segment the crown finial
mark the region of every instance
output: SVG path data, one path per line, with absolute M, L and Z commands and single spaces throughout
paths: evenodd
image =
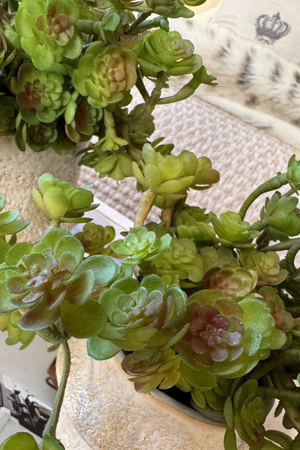
M 256 21 L 256 35 L 257 39 L 267 44 L 272 45 L 276 41 L 290 32 L 291 26 L 285 21 L 281 20 L 279 11 L 277 14 L 272 16 L 265 14 L 259 16 Z

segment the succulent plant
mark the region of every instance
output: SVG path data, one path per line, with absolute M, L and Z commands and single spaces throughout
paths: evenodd
M 181 376 L 180 371 L 180 365 L 181 359 L 175 352 L 175 351 L 168 348 L 160 350 L 154 347 L 147 347 L 141 350 L 138 350 L 126 356 L 125 357 L 122 363 L 122 367 L 125 372 L 132 377 L 134 377 L 129 380 L 134 382 L 135 389 L 139 392 L 144 393 L 148 393 L 157 387 L 161 389 L 168 389 L 174 386 L 179 380 Z
M 49 70 L 55 62 L 59 62 L 64 58 L 72 60 L 76 58 L 81 54 L 82 48 L 82 42 L 79 35 L 77 25 L 78 19 L 88 19 L 93 17 L 84 3 L 73 0 L 37 0 L 33 9 L 30 0 L 24 0 L 19 6 L 17 14 L 15 18 L 16 29 L 21 38 L 21 45 L 25 52 L 30 56 L 35 67 L 40 70 Z
M 124 96 L 134 85 L 136 81 L 136 54 L 130 49 L 121 44 L 112 45 L 105 47 L 104 41 L 98 41 L 91 45 L 81 59 L 78 68 L 74 72 L 74 85 L 78 92 L 83 96 L 87 97 L 89 104 L 96 108 L 102 108 L 106 106 L 123 100 Z
M 195 188 L 202 184 L 204 185 L 216 183 L 219 179 L 219 173 L 211 168 L 211 163 L 207 166 L 207 160 L 203 161 L 202 157 L 197 159 L 191 152 L 183 151 L 179 156 L 169 155 L 163 155 L 159 153 L 149 144 L 145 144 L 142 151 L 143 159 L 140 163 L 141 167 L 138 166 L 136 162 L 132 163 L 133 174 L 144 190 L 152 190 L 156 195 L 155 205 L 161 208 L 165 208 L 171 206 L 186 195 L 187 189 L 191 187 Z
M 257 285 L 261 286 L 269 284 L 270 285 L 275 285 L 279 284 L 284 281 L 288 274 L 287 270 L 281 269 L 279 257 L 277 253 L 271 251 L 266 253 L 260 252 L 254 249 L 243 249 L 239 251 L 241 264 L 248 270 L 253 270 L 257 273 L 258 277 Z
M 210 214 L 211 222 L 216 233 L 219 237 L 219 242 L 223 245 L 227 247 L 247 247 L 252 244 L 252 240 L 260 234 L 258 231 L 250 229 L 250 224 L 247 222 L 242 220 L 239 214 L 229 211 L 229 212 L 221 214 L 219 218 L 213 213 Z
M 6 314 L 0 314 L 0 331 L 7 331 L 8 337 L 5 341 L 7 345 L 14 345 L 20 342 L 22 344 L 20 350 L 26 348 L 32 341 L 35 337 L 36 333 L 32 331 L 21 330 L 18 326 L 19 321 L 22 316 L 18 310 L 15 310 L 10 313 Z
M 218 268 L 222 268 L 226 265 L 234 266 L 239 266 L 239 261 L 235 254 L 233 253 L 231 249 L 221 246 L 217 248 L 211 247 L 203 247 L 199 249 L 199 253 L 203 260 L 204 264 L 204 268 L 205 274 L 211 270 L 209 269 Z
M 214 267 L 207 272 L 204 278 L 205 287 L 206 289 L 219 290 L 224 296 L 233 297 L 245 297 L 253 291 L 257 284 L 257 273 L 253 270 L 247 270 L 234 264 L 224 264 L 222 268 Z
M 64 112 L 66 106 L 71 99 L 71 95 L 64 87 L 65 81 L 63 76 L 59 71 L 54 69 L 48 72 L 37 70 L 31 63 L 23 63 L 18 72 L 18 76 L 13 78 L 11 82 L 12 88 L 19 106 L 22 118 L 29 124 L 37 125 L 41 122 L 46 123 L 52 123 L 60 115 Z
M 286 335 L 281 331 L 275 328 L 275 321 L 271 314 L 270 308 L 263 302 L 257 299 L 249 297 L 237 303 L 230 299 L 221 298 L 211 299 L 202 291 L 203 295 L 195 294 L 189 299 L 190 306 L 188 308 L 185 322 L 190 323 L 189 329 L 176 347 L 183 360 L 190 366 L 198 371 L 202 365 L 208 368 L 209 373 L 230 378 L 242 376 L 249 372 L 259 361 L 268 357 L 272 348 L 280 348 L 286 343 Z
M 73 222 L 77 223 L 90 221 L 90 219 L 82 218 L 85 212 L 89 211 L 96 208 L 99 204 L 92 204 L 94 197 L 92 193 L 88 190 L 83 188 L 76 188 L 70 183 L 60 181 L 52 175 L 48 173 L 41 176 L 38 181 L 40 193 L 36 188 L 32 192 L 34 201 L 41 211 L 48 217 L 55 221 L 55 223 L 64 222 Z
M 300 232 L 300 218 L 298 217 L 296 207 L 298 203 L 298 199 L 295 197 L 284 197 L 277 191 L 270 199 L 267 197 L 264 208 L 261 212 L 261 221 L 267 228 L 269 235 L 275 240 L 287 240 L 289 236 L 297 236 Z
M 236 429 L 240 437 L 249 445 L 251 449 L 258 450 L 263 450 L 265 443 L 264 435 L 265 433 L 264 423 L 267 415 L 267 410 L 261 393 L 256 380 L 249 380 L 244 383 L 237 391 L 234 396 L 233 405 L 230 397 L 228 397 L 225 408 L 228 427 L 224 440 L 225 450 L 231 450 L 236 447 L 236 439 L 234 433 L 234 429 Z
M 108 323 L 106 328 L 99 336 L 102 338 L 110 341 L 121 349 L 130 351 L 142 349 L 148 344 L 163 346 L 171 340 L 180 331 L 176 328 L 185 315 L 186 305 L 186 294 L 176 285 L 168 286 L 156 275 L 152 274 L 143 278 L 141 285 L 137 280 L 126 278 L 117 281 L 101 294 L 99 301 L 105 312 L 108 318 Z M 185 330 L 187 327 L 180 327 Z
M 108 226 L 104 227 L 100 225 L 93 223 L 89 223 L 84 226 L 82 231 L 76 234 L 75 237 L 80 241 L 83 246 L 85 252 L 89 253 L 90 255 L 105 254 L 111 254 L 111 247 L 107 244 L 109 244 L 114 240 L 115 236 L 115 231 L 112 226 Z
M 160 29 L 148 34 L 145 39 L 138 40 L 133 49 L 137 52 L 139 62 L 145 76 L 156 76 L 160 72 L 164 72 L 168 74 L 177 76 L 187 74 L 192 74 L 201 68 L 202 64 L 202 58 L 197 55 L 194 55 L 194 46 L 190 41 L 183 39 L 177 31 L 170 32 Z
M 13 135 L 20 150 L 44 151 L 51 146 L 59 154 L 75 150 L 77 143 L 97 137 L 80 151 L 81 163 L 95 169 L 101 179 L 108 176 L 117 181 L 133 176 L 142 195 L 133 228 L 116 242 L 114 228 L 89 223 L 75 236 L 60 228 L 61 222 L 85 223 L 91 220 L 83 215 L 96 207 L 90 188 L 78 188 L 49 174 L 40 177 L 38 189 L 33 190 L 34 201 L 49 220 L 50 229 L 35 243 L 17 243 L 17 234 L 28 225 L 15 210 L 3 212 L 7 200 L 0 195 L 0 329 L 8 332 L 7 344 L 28 345 L 36 333 L 51 343 L 50 351 L 61 345 L 64 355 L 64 373 L 58 395 L 40 447 L 44 450 L 64 450 L 63 446 L 54 436 L 70 364 L 68 338 L 87 339 L 87 354 L 98 360 L 110 359 L 122 349 L 126 352 L 122 366 L 139 392 L 149 392 L 153 389 L 180 389 L 197 409 L 227 421 L 225 450 L 236 450 L 236 431 L 252 450 L 298 449 L 299 435 L 293 441 L 285 435 L 263 430 L 266 414 L 265 397 L 277 398 L 285 411 L 283 426 L 299 429 L 299 393 L 295 383 L 300 367 L 299 270 L 296 256 L 300 248 L 300 223 L 297 194 L 300 187 L 300 164 L 294 155 L 290 160 L 287 169 L 263 183 L 246 199 L 238 213 L 230 211 L 219 215 L 185 203 L 189 189 L 206 190 L 219 181 L 219 175 L 207 156 L 198 157 L 186 150 L 173 155 L 174 145 L 163 141 L 163 137 L 152 138 L 156 105 L 172 103 L 188 98 L 203 83 L 210 85 L 216 79 L 207 73 L 200 56 L 195 54 L 193 44 L 175 31 L 169 31 L 169 18 L 192 17 L 194 13 L 187 7 L 202 4 L 204 0 L 38 0 L 5 1 L 0 5 L 0 135 Z M 18 433 L 1 444 L 0 450 L 38 450 L 37 442 L 27 433 Z M 257 197 L 270 192 L 258 221 L 252 225 L 243 219 Z M 171 76 L 191 75 L 177 92 L 165 98 Z M 159 223 L 146 223 L 152 205 L 162 209 Z M 132 106 L 134 88 L 141 94 L 140 103 Z M 111 257 L 118 255 L 122 260 L 119 267 Z
M 67 302 L 74 306 L 74 315 L 77 311 L 76 305 L 80 306 L 87 302 L 92 294 L 99 286 L 108 282 L 118 275 L 120 269 L 108 256 L 95 256 L 87 262 L 83 260 L 84 250 L 80 242 L 66 230 L 52 228 L 43 235 L 38 244 L 20 243 L 14 246 L 7 252 L 5 261 L 2 265 L 1 275 L 0 296 L 2 300 L 0 307 L 0 312 L 7 312 L 17 309 L 26 310 L 17 324 L 23 330 L 32 331 L 41 330 L 54 324 L 67 307 L 68 316 L 61 319 L 66 323 L 70 314 Z M 101 307 L 94 302 L 101 315 L 105 315 Z M 67 322 L 66 328 L 70 328 Z
M 16 101 L 14 97 L 7 96 L 3 94 L 0 94 L 1 98 L 0 105 L 0 136 L 9 135 L 13 134 L 15 130 L 16 126 L 16 120 L 18 109 Z
M 163 279 L 166 284 L 171 285 L 172 283 L 176 283 L 180 284 L 181 281 L 188 280 L 193 283 L 197 283 L 203 280 L 204 272 L 204 264 L 202 258 L 197 252 L 196 246 L 191 240 L 185 239 L 177 239 L 173 238 L 170 247 L 158 258 L 154 262 L 157 274 Z
M 193 239 L 199 245 L 207 245 L 211 244 L 216 241 L 216 237 L 215 232 L 213 228 L 209 223 L 209 214 L 205 214 L 205 209 L 201 209 L 197 207 L 191 207 L 184 205 L 183 209 L 178 212 L 174 214 L 174 223 L 176 227 L 176 231 L 179 238 L 184 238 Z
M 115 241 L 111 244 L 112 249 L 116 254 L 128 258 L 122 262 L 123 264 L 138 265 L 145 261 L 152 261 L 156 259 L 169 248 L 172 238 L 168 233 L 159 238 L 158 239 L 154 231 L 150 231 L 145 227 L 137 227 L 130 230 L 124 240 Z

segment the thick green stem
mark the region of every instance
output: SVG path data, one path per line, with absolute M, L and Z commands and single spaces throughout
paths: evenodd
M 138 67 L 137 74 L 137 79 L 136 86 L 140 93 L 145 103 L 147 103 L 150 99 L 150 97 L 143 82 L 143 81 L 140 69 Z
M 280 188 L 284 185 L 288 183 L 287 179 L 286 179 L 285 175 L 279 175 L 277 176 L 272 178 L 267 181 L 261 185 L 246 199 L 241 208 L 239 212 L 240 215 L 243 220 L 245 216 L 247 211 L 254 201 L 261 195 L 267 192 L 275 190 Z
M 134 224 L 134 227 L 142 226 L 144 223 L 151 209 L 153 203 L 155 199 L 156 195 L 152 190 L 146 190 L 142 195 L 141 199 L 136 216 Z
M 67 340 L 64 340 L 62 344 L 63 351 L 64 355 L 63 363 L 63 367 L 61 380 L 56 394 L 52 412 L 45 428 L 43 435 L 49 435 L 55 437 L 59 416 L 63 400 L 68 378 L 70 370 L 71 361 L 70 352 Z
M 277 368 L 284 366 L 292 365 L 300 363 L 300 350 L 296 349 L 289 349 L 278 353 L 262 364 L 258 367 L 253 370 L 247 379 L 254 379 L 258 380 L 263 376 Z
M 260 249 L 261 252 L 276 251 L 283 251 L 288 250 L 294 245 L 299 242 L 300 245 L 300 239 L 298 238 L 294 238 L 296 239 L 291 239 L 287 241 L 281 242 L 277 244 Z
M 140 24 L 146 20 L 151 14 L 151 12 L 146 12 L 148 13 L 143 13 L 139 14 L 136 20 L 132 23 L 127 32 L 127 34 L 129 34 L 134 35 L 138 33 L 139 29 L 138 29 Z
M 160 99 L 161 93 L 164 86 L 169 77 L 167 73 L 163 72 L 159 72 L 157 75 L 155 86 L 153 90 L 149 99 L 146 104 L 146 107 L 140 117 L 139 121 L 141 121 L 146 117 L 152 113 L 155 107 L 158 103 Z
M 171 96 L 162 98 L 158 102 L 159 106 L 160 105 L 173 103 L 184 100 L 188 98 L 193 95 L 200 85 L 201 84 L 207 84 L 211 85 L 211 84 L 216 78 L 210 75 L 207 75 L 206 70 L 203 65 L 198 71 L 193 74 L 193 78 L 185 85 L 175 94 Z
M 297 274 L 298 272 L 295 266 L 294 261 L 296 256 L 300 249 L 300 240 L 298 239 L 290 248 L 287 253 L 286 258 L 286 263 L 288 271 L 292 274 Z
M 272 373 L 272 379 L 275 387 L 279 389 L 294 389 L 295 387 L 294 383 L 289 377 L 283 368 L 276 369 Z M 300 432 L 300 413 L 297 408 L 290 401 L 285 399 L 281 399 L 282 406 L 284 407 L 285 411 L 289 417 L 297 431 Z
M 276 398 L 279 400 L 285 400 L 298 403 L 300 404 L 300 393 L 290 390 L 281 389 L 275 388 L 267 388 L 261 387 L 260 389 L 263 396 L 271 397 L 272 398 Z

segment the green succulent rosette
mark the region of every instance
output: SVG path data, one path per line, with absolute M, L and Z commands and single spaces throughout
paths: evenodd
M 202 64 L 202 57 L 194 54 L 194 46 L 189 40 L 183 39 L 177 31 L 170 32 L 160 29 L 148 34 L 140 38 L 133 47 L 137 55 L 139 63 L 145 76 L 150 76 L 155 77 L 160 72 L 164 72 L 171 76 L 179 76 L 187 74 L 192 74 L 201 68 Z
M 102 152 L 102 150 L 100 154 L 94 160 L 91 164 L 87 164 L 92 166 L 98 174 L 99 178 L 103 178 L 108 176 L 116 181 L 120 181 L 127 177 L 132 176 L 132 159 L 127 155 L 120 152 L 116 154 L 112 151 L 108 151 Z M 87 163 L 85 162 L 89 157 L 87 154 L 87 158 L 84 156 L 81 161 L 82 165 Z
M 40 210 L 48 217 L 57 222 L 72 222 L 76 223 L 85 222 L 89 222 L 91 219 L 82 218 L 85 212 L 89 211 L 96 208 L 99 204 L 93 204 L 94 196 L 89 190 L 82 188 L 77 188 L 68 182 L 59 180 L 49 173 L 47 173 L 40 176 L 38 181 L 39 191 L 35 189 L 32 190 L 33 199 Z
M 286 309 L 284 302 L 278 293 L 277 289 L 270 286 L 264 286 L 258 290 L 259 298 L 265 302 L 271 310 L 272 315 L 275 320 L 275 324 L 276 328 L 277 328 L 285 333 L 289 332 L 295 325 L 295 320 L 292 316 Z
M 251 230 L 251 225 L 247 222 L 242 220 L 239 214 L 234 212 L 229 211 L 225 213 L 221 214 L 219 218 L 212 212 L 210 214 L 210 219 L 214 229 L 219 238 L 219 242 L 226 247 L 238 247 L 240 248 L 252 246 L 253 239 L 259 236 L 261 233 L 255 230 Z
M 233 298 L 236 297 L 245 297 L 253 291 L 257 284 L 257 272 L 253 270 L 240 267 L 234 264 L 225 264 L 221 267 L 215 267 L 209 270 L 204 277 L 205 289 L 217 290 L 226 296 Z
M 268 412 L 260 389 L 256 380 L 248 380 L 236 391 L 233 402 L 229 396 L 227 399 L 224 410 L 227 423 L 227 428 L 224 439 L 225 450 L 231 450 L 237 447 L 234 429 L 237 431 L 241 439 L 249 445 L 252 450 L 261 450 L 265 448 L 265 429 L 263 425 L 266 419 Z
M 182 238 L 180 239 L 172 238 L 171 244 L 168 250 L 167 250 L 158 258 L 154 262 L 157 273 L 167 285 L 171 285 L 172 283 L 192 285 L 203 280 L 204 272 L 204 265 L 203 260 L 197 252 L 197 249 L 195 245 L 191 240 Z
M 257 285 L 261 286 L 269 284 L 274 286 L 279 284 L 285 280 L 288 274 L 287 270 L 281 269 L 279 255 L 275 252 L 270 251 L 268 252 L 259 252 L 254 249 L 243 249 L 239 251 L 240 261 L 245 268 L 249 270 L 253 270 L 257 273 L 258 277 Z
M 199 249 L 198 253 L 202 257 L 204 265 L 204 270 L 205 274 L 214 268 L 221 268 L 225 265 L 236 266 L 240 265 L 239 261 L 234 254 L 231 249 L 221 246 L 217 248 L 211 247 L 204 247 Z
M 129 380 L 134 382 L 134 385 L 137 392 L 148 393 L 158 387 L 161 389 L 168 389 L 174 386 L 179 381 L 181 376 L 180 371 L 180 366 L 181 358 L 171 348 L 159 349 L 149 346 L 143 349 L 138 350 L 126 356 L 122 362 L 122 369 L 130 376 Z
M 101 294 L 99 301 L 109 319 L 105 329 L 98 337 L 109 341 L 120 349 L 131 351 L 143 349 L 147 344 L 161 347 L 167 344 L 170 345 L 182 336 L 188 327 L 186 326 L 177 329 L 184 317 L 186 309 L 186 294 L 182 291 L 178 285 L 167 286 L 159 276 L 152 274 L 143 278 L 141 285 L 136 279 L 126 278 L 117 281 Z
M 52 436 L 48 435 L 44 435 L 43 438 L 42 447 L 39 446 L 32 435 L 26 432 L 19 432 L 13 435 L 12 435 L 3 442 L 0 446 L 0 450 L 38 450 L 42 448 L 42 450 L 65 450 L 65 448 L 59 440 Z
M 108 226 L 104 227 L 100 225 L 93 223 L 89 223 L 83 226 L 83 231 L 75 234 L 75 237 L 82 243 L 85 252 L 91 255 L 104 254 L 111 254 L 111 246 L 108 245 L 114 240 L 115 236 L 115 231 L 112 226 Z
M 289 236 L 297 236 L 300 232 L 300 219 L 297 214 L 298 212 L 296 208 L 299 200 L 295 197 L 284 197 L 277 191 L 271 198 L 272 199 L 267 198 L 264 207 L 261 212 L 261 221 L 267 229 L 268 233 L 273 240 L 279 240 L 283 241 L 288 240 Z
M 14 97 L 10 97 L 2 94 L 0 97 L 0 136 L 11 135 L 15 133 L 16 129 L 16 119 L 18 111 L 18 106 L 16 101 Z
M 123 262 L 123 264 L 134 265 L 139 265 L 143 262 L 149 262 L 156 259 L 169 248 L 172 238 L 168 233 L 159 238 L 156 235 L 154 231 L 148 231 L 147 227 L 140 226 L 142 227 L 137 227 L 130 230 L 124 240 L 119 240 L 112 243 L 111 248 L 116 254 L 126 258 Z
M 286 171 L 285 176 L 292 188 L 296 193 L 299 188 L 300 184 L 300 161 L 296 160 L 296 155 L 293 155 L 290 159 L 288 163 L 287 173 Z
M 15 235 L 20 232 L 28 226 L 29 222 L 25 220 L 19 218 L 20 213 L 16 210 L 14 210 L 3 212 L 7 202 L 6 198 L 0 194 L 0 265 L 5 259 L 6 254 L 10 248 L 10 244 L 6 240 L 6 236 Z
M 211 408 L 215 411 L 223 412 L 225 402 L 229 394 L 232 384 L 232 380 L 217 377 L 217 385 L 210 389 L 204 389 L 193 387 L 191 389 L 192 404 L 195 409 L 200 408 L 200 413 L 203 409 L 207 409 Z
M 19 127 L 16 134 L 16 142 L 20 150 L 25 151 L 26 149 L 26 142 L 32 150 L 36 152 L 44 151 L 51 146 L 57 141 L 58 136 L 57 125 L 56 121 L 48 124 L 42 123 L 38 125 L 30 125 L 23 122 Z
M 201 372 L 203 366 L 208 374 L 220 376 L 227 378 L 237 378 L 249 373 L 257 364 L 261 360 L 268 358 L 271 350 L 278 349 L 284 345 L 287 339 L 286 334 L 276 328 L 274 319 L 270 309 L 265 302 L 255 298 L 248 297 L 238 302 L 231 299 L 218 297 L 217 293 L 213 295 L 204 290 L 193 294 L 189 299 L 189 304 L 184 322 L 190 324 L 187 332 L 181 341 L 176 344 L 176 348 L 185 363 L 196 372 Z
M 41 122 L 46 123 L 51 123 L 64 112 L 66 106 L 71 99 L 71 93 L 66 89 L 64 76 L 54 68 L 46 73 L 36 69 L 31 63 L 23 63 L 18 72 L 18 76 L 12 78 L 11 85 L 20 109 L 21 116 L 28 124 L 37 125 Z
M 82 49 L 82 41 L 77 28 L 77 22 L 81 19 L 92 19 L 93 15 L 89 11 L 88 6 L 83 3 L 76 0 L 36 0 L 33 5 L 32 0 L 23 0 L 19 5 L 15 20 L 16 29 L 21 37 L 21 46 L 30 57 L 35 67 L 40 70 L 50 70 L 55 62 L 59 62 L 64 58 L 72 60 L 80 56 Z
M 135 85 L 137 77 L 136 72 L 137 59 L 135 54 L 132 50 L 121 44 L 111 45 L 105 46 L 104 41 L 97 41 L 90 46 L 80 60 L 78 67 L 74 72 L 73 80 L 75 88 L 82 96 L 86 97 L 90 105 L 96 108 L 103 108 L 110 104 L 113 104 L 122 101 L 127 92 Z
M 19 320 L 22 316 L 18 310 L 15 310 L 10 313 L 4 314 L 0 314 L 0 331 L 7 331 L 8 335 L 7 339 L 5 341 L 7 345 L 13 345 L 21 343 L 20 350 L 25 349 L 32 341 L 35 337 L 36 333 L 32 331 L 21 330 L 18 325 Z
M 171 155 L 164 155 L 158 152 L 149 144 L 143 145 L 142 155 L 143 159 L 140 161 L 139 165 L 135 162 L 132 163 L 132 170 L 134 176 L 140 184 L 143 190 L 152 190 L 156 195 L 154 204 L 160 208 L 167 208 L 186 196 L 188 188 L 200 189 L 200 185 L 211 185 L 219 180 L 219 173 L 213 169 L 207 167 L 207 157 L 198 158 L 192 153 L 184 150 L 179 156 Z M 209 186 L 201 186 L 201 188 L 205 188 Z
M 213 228 L 209 223 L 209 214 L 205 214 L 205 210 L 198 207 L 191 207 L 185 204 L 184 207 L 180 212 L 175 212 L 174 217 L 174 224 L 176 227 L 176 232 L 179 238 L 186 238 L 194 240 L 197 245 L 210 245 L 216 241 L 216 237 L 215 232 Z
M 89 300 L 90 296 L 119 275 L 120 269 L 109 256 L 92 256 L 84 261 L 84 250 L 82 244 L 68 232 L 59 228 L 52 228 L 43 235 L 38 244 L 22 243 L 16 244 L 7 252 L 5 261 L 0 268 L 0 312 L 9 312 L 15 309 L 22 309 L 24 313 L 17 324 L 22 330 L 33 331 L 41 330 L 54 324 L 59 317 L 61 317 L 64 327 L 68 333 L 77 337 L 88 337 L 99 332 L 104 326 L 106 322 L 106 317 L 102 308 L 96 302 Z M 89 320 L 89 324 L 85 323 L 85 318 Z M 87 329 L 82 332 L 82 325 Z
M 71 100 L 67 106 L 64 115 L 66 123 L 65 127 L 66 135 L 74 142 L 88 141 L 91 137 L 99 132 L 99 124 L 103 114 L 103 109 L 95 108 L 89 104 L 86 97 L 79 96 L 78 93 L 74 93 Z

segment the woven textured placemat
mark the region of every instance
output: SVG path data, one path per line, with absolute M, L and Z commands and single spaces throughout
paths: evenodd
M 204 101 L 197 94 L 189 99 L 175 104 L 158 106 L 154 112 L 156 128 L 153 139 L 162 136 L 166 137 L 165 142 L 172 142 L 176 145 L 174 153 L 178 153 L 185 149 L 193 151 L 197 157 L 206 156 L 212 160 L 213 167 L 221 173 L 221 180 L 217 185 L 206 191 L 189 191 L 189 204 L 205 207 L 209 210 L 219 214 L 228 210 L 238 211 L 242 203 L 255 187 L 272 176 L 276 175 L 277 171 L 285 171 L 289 157 L 297 152 L 295 148 L 268 134 L 264 131 L 244 122 L 236 117 Z M 112 207 L 133 221 L 141 194 L 135 190 L 135 179 L 129 178 L 117 183 L 110 178 L 98 179 L 96 174 L 91 168 L 81 168 L 80 185 L 94 183 L 94 192 L 100 200 Z M 264 200 L 260 199 L 245 217 L 251 221 L 257 219 Z M 153 220 L 158 218 L 160 210 L 154 209 L 149 218 Z

